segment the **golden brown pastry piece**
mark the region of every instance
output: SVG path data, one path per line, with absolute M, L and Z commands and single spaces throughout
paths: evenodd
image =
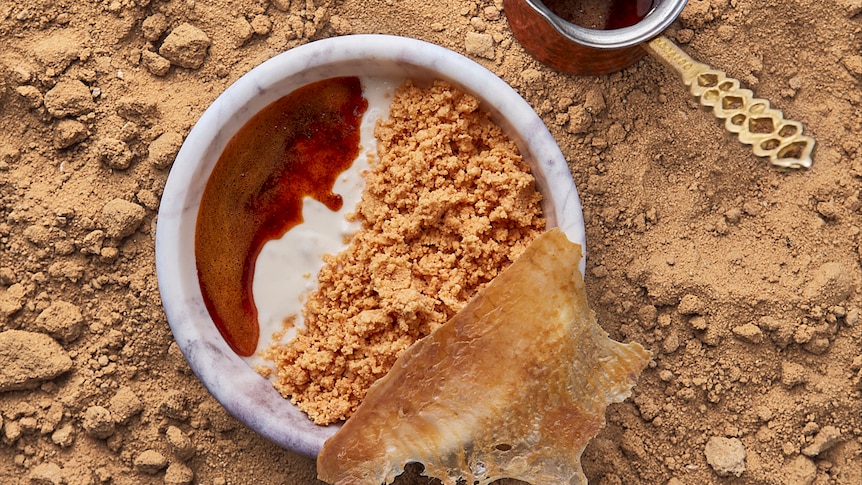
M 332 484 L 345 485 L 390 483 L 408 461 L 424 463 L 426 475 L 439 478 L 446 485 L 459 481 L 483 484 L 508 476 L 535 484 L 586 484 L 580 463 L 581 452 L 603 425 L 606 405 L 625 399 L 651 355 L 637 343 L 624 344 L 611 340 L 596 322 L 594 312 L 589 308 L 578 264 L 582 256 L 580 245 L 572 244 L 561 231 L 554 229 L 537 238 L 526 251 L 447 323 L 403 352 L 391 370 L 371 387 L 357 411 L 324 446 L 317 459 L 318 478 Z

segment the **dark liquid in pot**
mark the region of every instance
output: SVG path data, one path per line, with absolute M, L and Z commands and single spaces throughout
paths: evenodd
M 600 30 L 611 30 L 631 26 L 641 21 L 652 9 L 658 0 L 542 0 L 542 3 L 558 16 L 572 23 L 586 28 Z

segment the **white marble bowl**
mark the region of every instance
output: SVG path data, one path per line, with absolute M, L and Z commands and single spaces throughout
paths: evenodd
M 325 39 L 294 48 L 263 63 L 235 82 L 206 110 L 186 139 L 173 166 L 162 197 L 156 236 L 156 264 L 162 302 L 176 342 L 194 371 L 213 396 L 236 418 L 263 436 L 283 447 L 311 457 L 315 457 L 326 439 L 338 429 L 337 425 L 317 426 L 272 387 L 271 383 L 256 373 L 245 360 L 233 352 L 219 334 L 204 305 L 197 276 L 194 249 L 195 221 L 205 184 L 226 143 L 250 117 L 267 105 L 308 83 L 337 76 L 371 76 L 422 81 L 442 79 L 479 98 L 483 106 L 518 145 L 526 162 L 530 165 L 544 199 L 543 206 L 549 227 L 560 226 L 572 241 L 584 244 L 583 221 L 579 197 L 566 162 L 551 134 L 529 105 L 507 84 L 491 72 L 467 58 L 439 46 L 413 39 L 383 35 L 357 35 Z

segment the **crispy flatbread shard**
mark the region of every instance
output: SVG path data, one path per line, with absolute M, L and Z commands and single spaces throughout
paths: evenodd
M 392 369 L 372 386 L 356 412 L 324 446 L 317 459 L 318 478 L 335 485 L 390 483 L 408 461 L 424 463 L 425 473 L 453 485 L 462 480 L 469 484 L 486 484 L 503 477 L 514 478 L 537 484 L 586 484 L 579 459 L 585 447 L 603 425 L 607 404 L 625 400 L 651 355 L 637 343 L 624 344 L 611 340 L 596 322 L 594 311 L 589 308 L 578 264 L 582 256 L 580 245 L 572 244 L 561 231 L 554 229 L 537 238 L 511 266 L 498 276 L 447 323 L 403 352 Z

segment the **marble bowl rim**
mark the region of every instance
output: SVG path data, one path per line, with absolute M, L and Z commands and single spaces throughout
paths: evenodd
M 156 269 L 162 302 L 174 339 L 193 371 L 209 392 L 227 411 L 245 425 L 279 446 L 313 458 L 339 425 L 319 426 L 314 424 L 230 349 L 215 329 L 203 303 L 194 264 L 194 222 L 203 186 L 225 142 L 253 114 L 271 102 L 302 85 L 372 64 L 395 76 L 443 79 L 481 99 L 482 105 L 518 144 L 525 159 L 531 166 L 545 200 L 545 210 L 549 227 L 559 226 L 572 241 L 584 245 L 585 239 L 580 200 L 567 163 L 551 133 L 529 104 L 509 85 L 492 72 L 471 59 L 442 46 L 411 38 L 379 34 L 359 34 L 317 40 L 285 51 L 262 63 L 235 81 L 205 110 L 186 138 L 176 158 L 163 191 L 156 231 Z M 287 90 L 274 94 L 268 91 Z

